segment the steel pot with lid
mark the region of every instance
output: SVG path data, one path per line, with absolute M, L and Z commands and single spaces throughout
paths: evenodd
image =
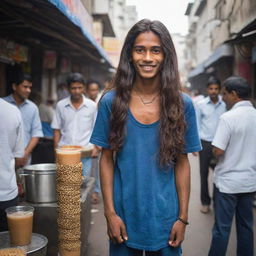
M 26 201 L 37 204 L 38 203 L 52 203 L 57 201 L 56 194 L 56 164 L 51 164 L 46 163 L 42 164 L 37 164 L 25 166 L 23 169 L 23 173 L 19 175 L 24 176 L 25 182 Z

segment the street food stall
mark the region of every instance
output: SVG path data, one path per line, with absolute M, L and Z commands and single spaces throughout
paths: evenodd
M 78 255 L 85 256 L 88 245 L 88 234 L 90 230 L 91 214 L 91 202 L 90 197 L 94 183 L 94 178 L 90 177 L 83 179 L 82 174 L 80 158 L 76 158 L 77 163 L 74 168 L 71 157 L 67 154 L 68 150 L 65 155 L 61 155 L 57 154 L 57 164 L 36 164 L 25 167 L 21 174 L 23 178 L 26 195 L 23 201 L 18 204 L 21 206 L 31 206 L 34 208 L 33 225 L 33 231 L 31 243 L 24 248 L 28 255 L 33 256 L 58 256 L 58 252 L 61 256 L 70 255 Z M 0 249 L 13 247 L 10 243 L 9 232 L 0 232 L 1 241 L 0 244 Z M 77 149 L 73 152 L 79 152 L 81 158 L 81 152 Z M 76 215 L 70 212 L 71 209 L 76 212 Z M 74 232 L 75 236 L 71 236 L 72 232 Z M 70 164 L 64 165 L 70 161 Z M 41 238 L 41 244 L 38 243 Z

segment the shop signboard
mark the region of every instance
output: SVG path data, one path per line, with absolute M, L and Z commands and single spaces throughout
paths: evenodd
M 43 65 L 45 69 L 55 69 L 56 67 L 57 59 L 57 55 L 55 51 L 51 51 L 49 50 L 44 52 L 44 65 Z
M 103 27 L 102 23 L 98 21 L 94 21 L 93 24 L 93 30 L 94 30 L 93 34 L 96 41 L 99 45 L 102 45 L 102 39 L 103 31 Z
M 91 34 L 93 33 L 92 24 L 93 22 L 92 17 L 91 17 L 81 1 L 82 0 L 50 0 L 50 2 L 52 2 L 58 6 L 60 9 L 61 7 L 61 2 L 66 8 L 66 10 L 61 10 L 68 14 L 69 18 L 78 26 L 86 28 L 87 31 Z
M 117 67 L 119 62 L 120 55 L 121 49 L 121 43 L 119 39 L 112 37 L 103 37 L 103 47 L 104 49 L 107 53 L 112 62 L 114 67 Z
M 60 72 L 63 73 L 69 73 L 71 70 L 71 65 L 69 64 L 71 64 L 69 59 L 65 57 L 62 57 L 60 61 Z
M 0 39 L 0 58 L 2 61 L 9 62 L 27 62 L 28 60 L 28 48 L 22 45 L 18 44 L 13 41 L 11 41 L 4 39 Z

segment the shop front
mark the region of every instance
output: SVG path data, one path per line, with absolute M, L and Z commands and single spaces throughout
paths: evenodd
M 230 44 L 222 44 L 221 46 L 217 47 L 209 57 L 202 63 L 189 73 L 189 80 L 191 84 L 192 89 L 197 89 L 201 91 L 201 92 L 205 94 L 206 90 L 207 80 L 208 82 L 209 77 L 214 76 L 218 78 L 222 81 L 233 74 L 234 58 L 234 50 L 232 45 Z
M 253 98 L 256 99 L 256 20 L 255 20 L 249 24 L 245 27 L 231 40 L 229 42 L 234 45 L 235 51 L 235 57 L 234 74 L 239 75 L 243 77 L 249 82 L 252 87 L 253 94 Z
M 56 98 L 56 90 L 57 84 L 64 82 L 69 72 L 79 72 L 83 73 L 86 79 L 100 77 L 102 79 L 109 74 L 109 70 L 112 66 L 105 52 L 92 36 L 92 18 L 88 13 L 80 1 L 51 0 L 47 1 L 41 1 L 23 0 L 19 1 L 11 0 L 2 0 L 0 4 L 0 42 L 1 46 L 0 55 L 0 72 L 1 76 L 0 85 L 0 96 L 4 96 L 10 93 L 12 80 L 19 72 L 28 73 L 32 75 L 33 89 L 41 93 L 44 99 L 50 98 Z

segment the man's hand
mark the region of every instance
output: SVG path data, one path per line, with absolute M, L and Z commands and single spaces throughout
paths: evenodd
M 199 152 L 192 152 L 192 154 L 193 156 L 198 157 L 199 156 Z
M 101 150 L 101 147 L 94 145 L 92 150 L 91 157 L 94 158 L 98 157 Z
M 23 161 L 24 163 L 24 159 L 22 158 L 15 158 L 15 170 L 16 170 L 24 166 Z
M 25 154 L 24 154 L 23 158 L 21 158 L 19 163 L 21 166 L 19 167 L 22 167 L 26 165 L 28 161 L 30 154 L 30 153 L 25 150 Z
M 24 197 L 25 193 L 23 186 L 23 183 L 19 182 L 17 182 L 18 191 L 18 195 L 21 197 Z
M 123 243 L 124 241 L 128 240 L 128 238 L 125 225 L 122 220 L 118 215 L 114 214 L 111 215 L 106 217 L 107 223 L 107 232 L 109 237 L 114 244 L 118 243 L 119 244 Z
M 99 153 L 98 149 L 95 147 L 93 147 L 91 155 L 92 158 L 94 158 L 98 157 Z
M 174 224 L 171 232 L 169 241 L 169 245 L 173 247 L 177 247 L 180 246 L 184 239 L 186 225 L 180 221 L 178 219 Z
M 220 157 L 221 156 L 225 153 L 225 151 L 221 149 L 214 146 L 213 149 L 213 153 L 216 158 Z

